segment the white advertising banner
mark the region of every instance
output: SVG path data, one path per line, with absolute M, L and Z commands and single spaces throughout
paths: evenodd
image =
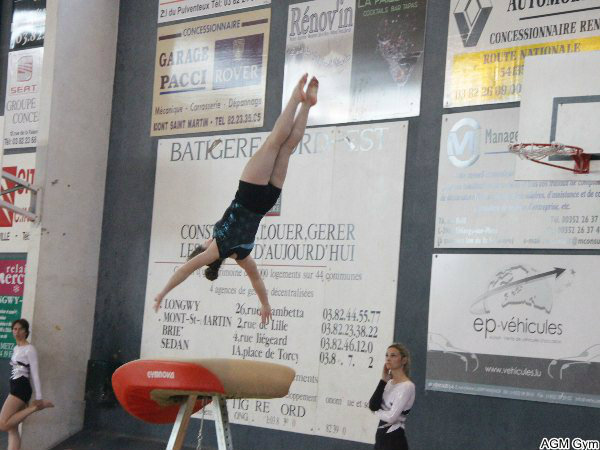
M 7 84 L 5 104 L 4 137 L 3 136 L 4 149 L 36 147 L 39 122 L 39 101 L 43 53 L 43 47 L 17 51 L 9 53 L 8 62 Z
M 264 9 L 159 27 L 157 39 L 151 136 L 161 136 L 258 127 L 263 126 L 271 9 Z
M 600 249 L 600 182 L 570 180 L 542 181 L 514 181 L 514 175 L 517 156 L 508 152 L 507 145 L 518 141 L 519 108 L 509 108 L 447 115 L 443 116 L 439 163 L 435 248 L 555 248 Z M 534 170 L 536 164 L 528 161 Z
M 379 2 L 346 0 L 320 0 L 292 4 L 289 8 L 288 15 L 283 98 L 287 99 L 302 74 L 307 72 L 318 77 L 320 83 L 319 102 L 309 118 L 309 124 L 316 125 L 407 117 L 419 115 L 423 59 L 426 0 L 410 1 Z
M 595 407 L 600 407 L 600 330 L 597 325 L 600 309 L 597 294 L 599 287 L 598 267 L 600 260 L 598 256 L 550 255 L 453 255 L 434 255 L 430 299 L 426 389 L 469 394 Z
M 271 4 L 271 0 L 159 0 L 158 22 L 163 23 L 172 21 L 228 12 L 239 9 Z
M 233 198 L 242 169 L 268 133 L 261 133 L 163 140 L 159 141 L 148 279 L 141 351 L 143 357 L 232 358 L 275 362 L 293 368 L 297 374 L 288 396 L 284 399 L 231 401 L 231 422 L 372 443 L 377 421 L 366 406 L 380 375 L 386 348 L 393 339 L 407 128 L 407 122 L 375 124 L 308 130 L 292 158 L 277 212 L 264 218 L 257 234 L 253 252 L 269 293 L 274 319 L 267 327 L 259 324 L 259 302 L 243 270 L 232 259 L 225 262 L 216 281 L 208 282 L 200 271 L 168 294 L 158 315 L 151 307 L 154 297 L 175 270 L 196 246 L 211 236 L 213 226 Z
M 563 0 L 559 1 L 541 0 L 480 0 L 475 2 L 468 0 L 451 0 L 448 33 L 444 107 L 453 107 L 519 101 L 521 94 L 524 59 L 529 56 L 563 53 L 575 53 L 600 50 L 600 0 Z
M 4 208 L 0 208 L 0 253 L 26 253 L 28 249 L 30 237 L 31 220 Z M 34 184 L 35 164 L 36 152 L 31 153 L 13 154 L 4 155 L 2 170 L 12 175 Z M 6 193 L 2 195 L 2 200 L 12 204 L 23 209 L 28 209 L 31 201 L 31 192 L 24 189 L 14 190 L 16 186 L 15 183 L 2 178 L 0 185 L 1 190 Z

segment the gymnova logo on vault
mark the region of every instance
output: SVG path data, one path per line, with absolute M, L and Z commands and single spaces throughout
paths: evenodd
M 147 378 L 150 379 L 175 379 L 175 372 L 171 371 L 148 371 L 147 374 Z

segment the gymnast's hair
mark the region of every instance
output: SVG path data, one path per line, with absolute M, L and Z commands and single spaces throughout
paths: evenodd
M 13 321 L 11 326 L 11 330 L 16 324 L 22 325 L 20 326 L 25 330 L 26 336 L 27 339 L 29 335 L 29 322 L 25 319 L 21 318 Z
M 208 265 L 204 272 L 205 277 L 209 280 L 213 281 L 217 279 L 219 275 L 219 270 L 223 262 L 223 259 L 219 258 Z M 200 245 L 188 256 L 188 260 L 189 260 L 206 250 L 206 248 L 204 245 Z
M 389 348 L 393 348 L 399 351 L 401 357 L 406 358 L 406 361 L 403 367 L 404 372 L 406 376 L 410 376 L 410 372 L 411 360 L 410 353 L 406 346 L 400 343 L 393 343 L 387 347 Z

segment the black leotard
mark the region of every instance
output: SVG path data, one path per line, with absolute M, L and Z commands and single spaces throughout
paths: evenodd
M 254 245 L 254 239 L 263 215 L 253 212 L 246 208 L 236 200 L 233 200 L 221 219 L 215 224 L 213 234 L 216 241 L 219 252 L 219 257 L 224 259 L 235 253 L 238 259 L 243 259 L 249 255 Z
M 225 212 L 223 216 L 214 226 L 213 235 L 219 251 L 219 258 L 224 259 L 235 253 L 238 260 L 246 258 L 251 252 L 254 246 L 254 240 L 261 220 L 276 202 L 282 190 L 270 184 L 260 185 L 245 182 L 240 180 L 239 187 L 234 199 Z

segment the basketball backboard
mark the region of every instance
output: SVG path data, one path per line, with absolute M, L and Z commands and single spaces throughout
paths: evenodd
M 579 174 L 538 164 L 525 159 L 516 158 L 515 180 L 559 180 L 600 181 L 600 175 L 600 107 L 600 52 L 588 52 L 537 56 L 525 58 L 524 79 L 523 77 L 518 140 L 523 143 L 543 143 L 558 142 L 583 148 L 585 153 L 592 154 L 589 174 Z M 569 156 L 551 156 L 543 160 L 572 169 L 574 163 Z

